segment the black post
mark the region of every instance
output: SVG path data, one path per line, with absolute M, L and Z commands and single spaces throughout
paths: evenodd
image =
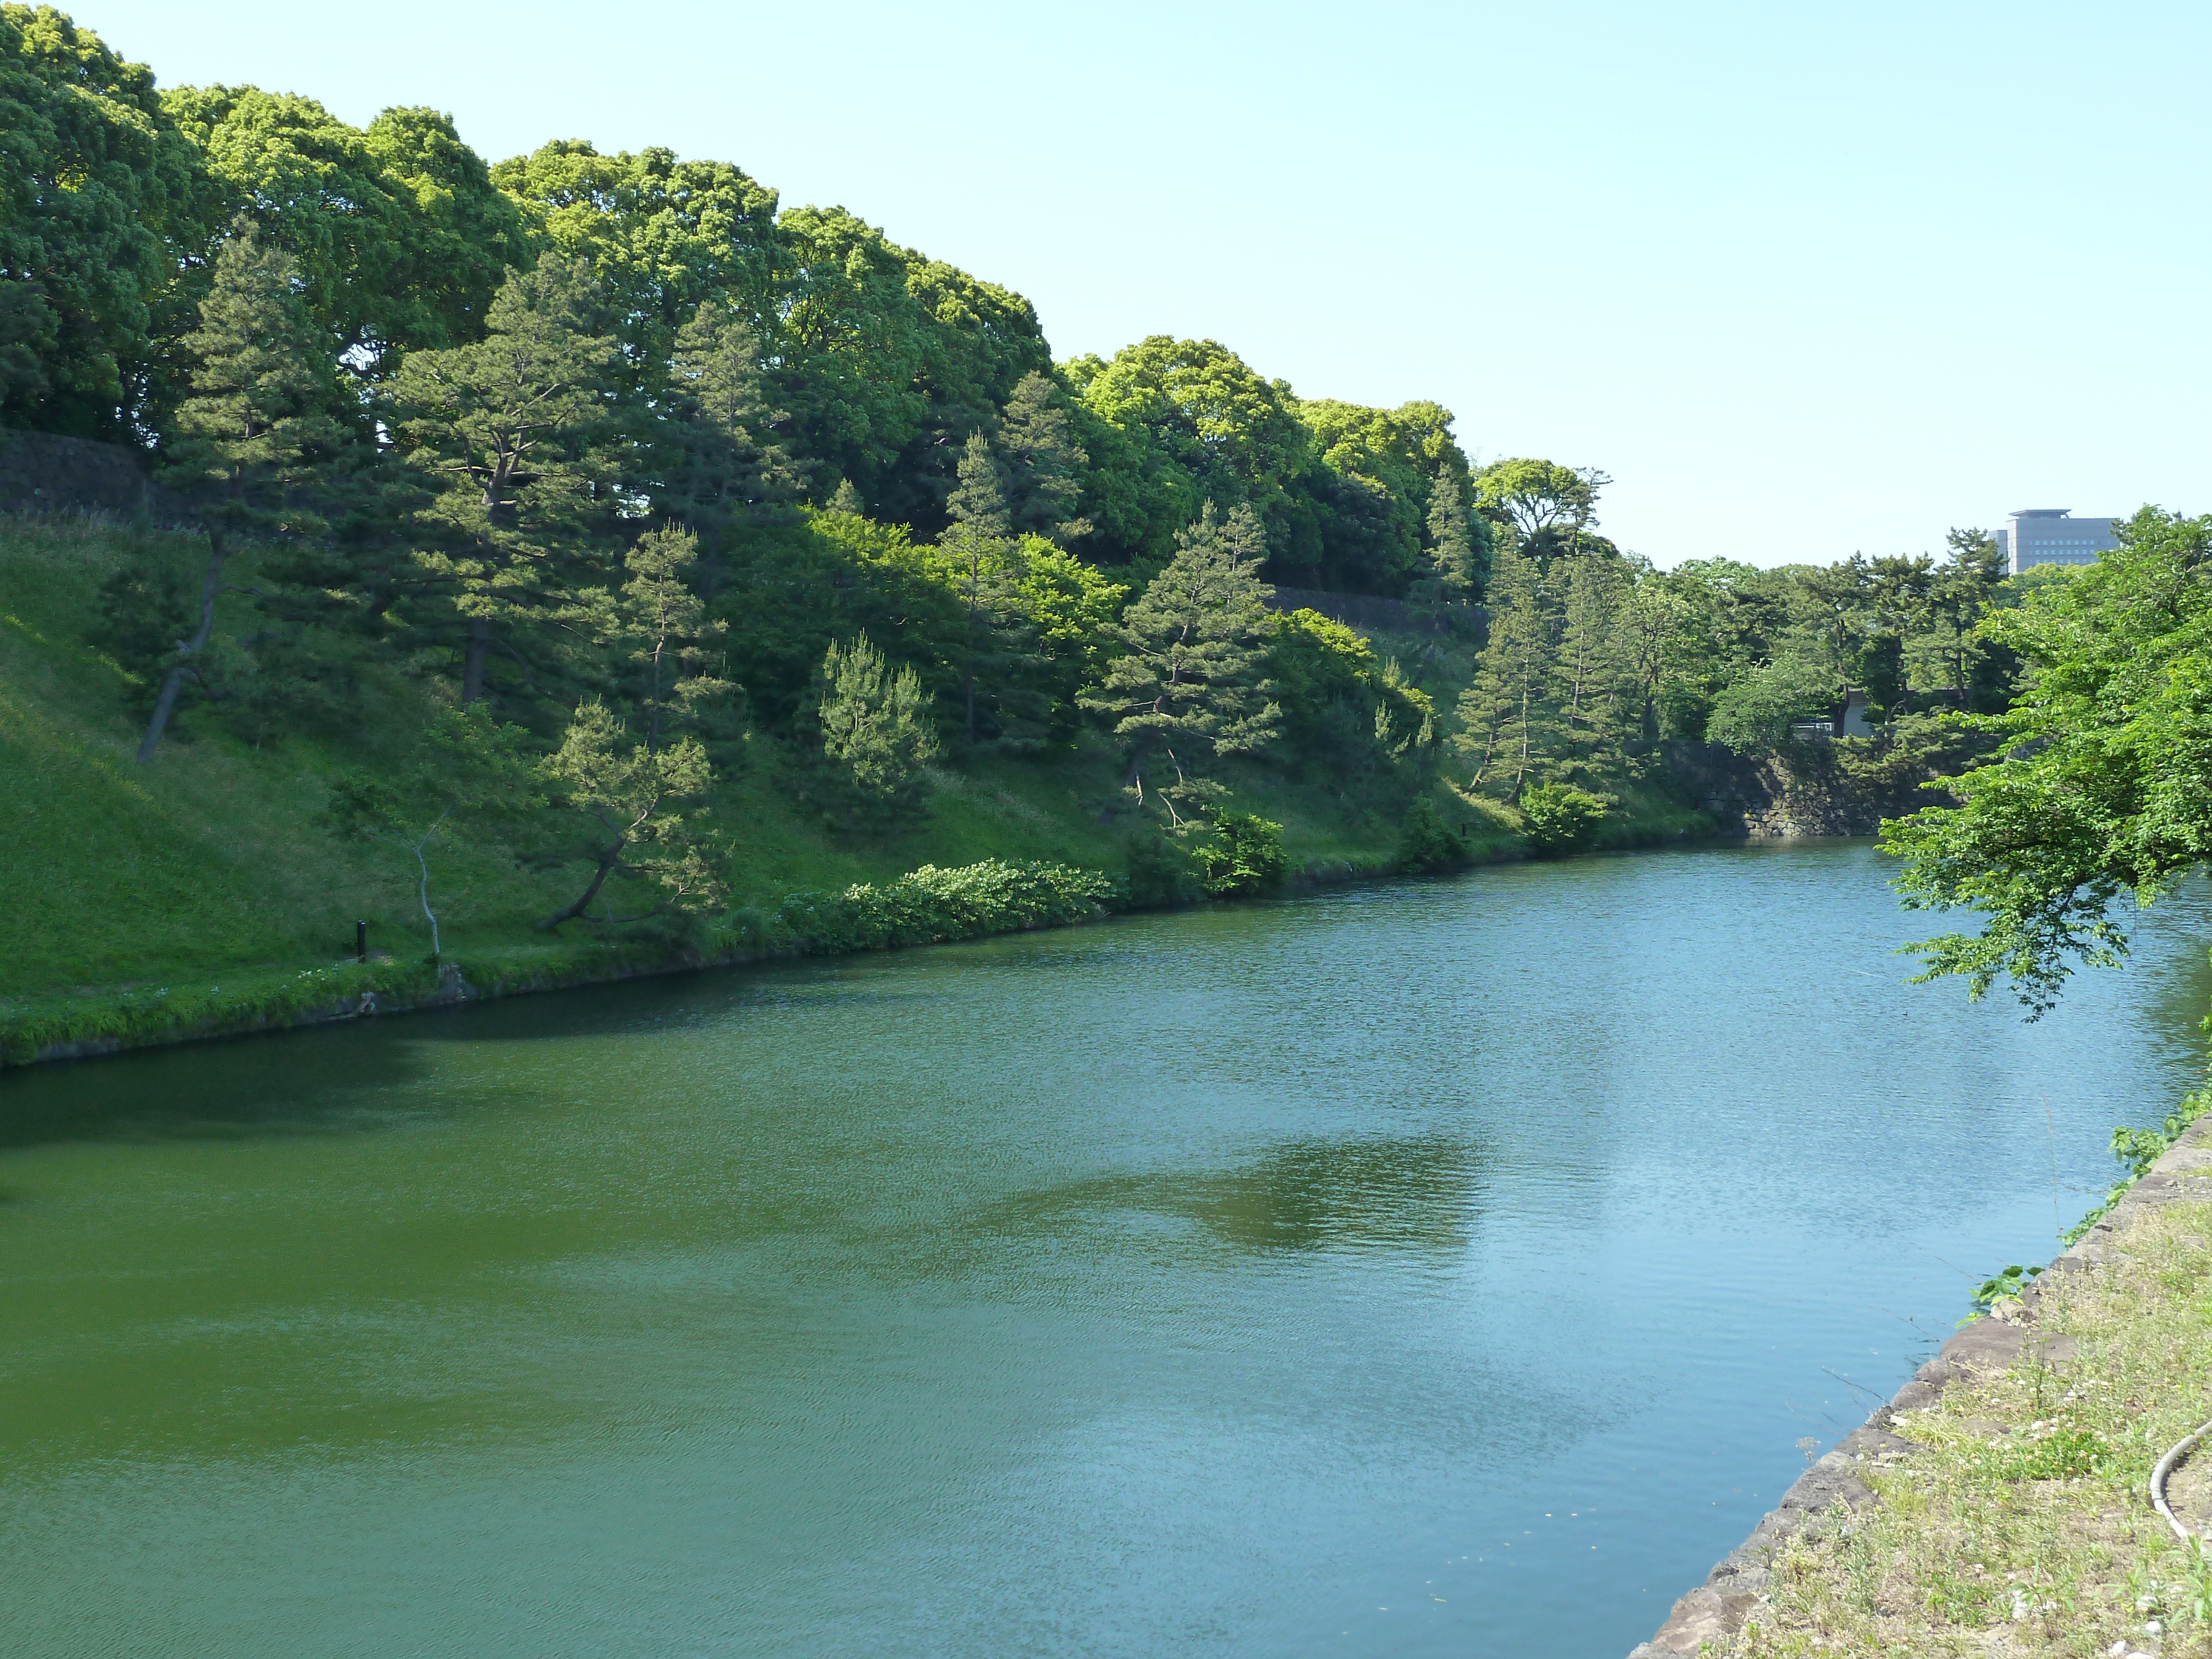
M 368 961 L 367 926 L 365 920 L 356 921 L 356 955 L 358 962 L 364 963 Z

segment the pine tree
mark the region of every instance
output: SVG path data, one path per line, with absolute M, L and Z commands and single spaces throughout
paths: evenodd
M 1432 488 L 1427 520 L 1434 582 L 1439 599 L 1447 604 L 1470 603 L 1476 590 L 1478 555 L 1466 496 L 1454 471 L 1448 466 L 1441 469 Z
M 1062 547 L 1091 532 L 1091 525 L 1074 514 L 1082 493 L 1082 473 L 1090 459 L 1074 434 L 1069 416 L 1059 401 L 1060 389 L 1048 375 L 1034 370 L 1016 385 L 1001 420 L 1000 443 L 1006 459 L 1011 527 L 1017 533 L 1036 534 Z
M 1164 765 L 1174 780 L 1155 790 L 1179 824 L 1182 808 L 1198 811 L 1225 796 L 1226 789 L 1208 774 L 1220 757 L 1262 749 L 1278 735 L 1281 714 L 1259 671 L 1272 623 L 1266 603 L 1273 592 L 1255 574 L 1266 550 L 1264 533 L 1249 507 L 1239 507 L 1222 521 L 1209 501 L 1196 523 L 1177 534 L 1175 556 L 1128 608 L 1116 633 L 1127 653 L 1110 660 L 1100 685 L 1078 700 L 1082 707 L 1115 717 L 1115 733 L 1129 749 L 1123 787 L 1142 804 L 1147 772 Z
M 704 708 L 733 693 L 733 684 L 709 672 L 716 665 L 714 642 L 727 631 L 726 623 L 707 618 L 705 603 L 685 581 L 697 559 L 697 539 L 688 531 L 665 526 L 641 538 L 624 560 L 629 574 L 617 607 L 620 624 L 635 672 L 635 700 L 648 754 L 657 754 L 676 733 L 695 724 Z
M 544 773 L 558 791 L 560 805 L 580 815 L 586 826 L 583 856 L 592 872 L 577 900 L 537 924 L 542 930 L 556 930 L 569 921 L 586 918 L 611 878 L 647 881 L 659 890 L 653 908 L 617 915 L 610 895 L 598 920 L 617 926 L 709 908 L 726 895 L 701 833 L 707 810 L 697 802 L 713 786 L 713 769 L 702 744 L 687 735 L 655 750 L 629 740 L 625 725 L 603 703 L 593 700 L 578 707 L 557 750 L 544 762 Z
M 995 712 L 1000 741 L 1015 747 L 1041 741 L 1049 698 L 1033 679 L 1045 660 L 1037 646 L 1037 629 L 1024 600 L 1022 564 L 1012 537 L 1001 468 L 982 433 L 969 436 L 957 465 L 957 481 L 946 505 L 953 522 L 938 544 L 952 569 L 964 611 L 963 732 L 969 744 L 979 738 L 979 703 Z
M 958 530 L 981 540 L 1003 540 L 1012 535 L 1012 524 L 1007 504 L 1001 469 L 985 434 L 979 430 L 969 434 L 957 463 L 956 483 L 947 501 L 947 512 Z
M 1622 723 L 1626 667 L 1621 659 L 1619 625 L 1629 585 L 1628 572 L 1617 560 L 1601 555 L 1583 555 L 1554 562 L 1555 580 L 1561 562 L 1565 565 L 1565 595 L 1550 704 L 1557 710 L 1561 763 L 1582 782 L 1598 782 L 1619 775 L 1625 763 Z
M 445 545 L 417 555 L 418 562 L 465 623 L 461 681 L 464 704 L 485 701 L 495 629 L 516 635 L 573 617 L 581 593 L 605 578 L 607 559 L 592 531 L 609 527 L 615 466 L 608 440 L 620 353 L 602 319 L 590 271 L 582 263 L 549 254 L 529 273 L 511 273 L 488 310 L 486 338 L 451 350 L 411 352 L 403 362 L 393 386 L 397 442 L 434 492 L 416 526 Z
M 927 789 L 927 763 L 938 753 L 928 698 L 910 665 L 892 672 L 864 632 L 848 645 L 831 644 L 823 660 L 818 713 L 825 755 L 838 766 L 862 800 L 873 808 L 894 814 L 917 806 Z
M 732 532 L 747 526 L 775 522 L 787 516 L 803 483 L 805 470 L 775 434 L 787 416 L 770 404 L 757 342 L 750 330 L 720 307 L 709 301 L 677 333 L 671 375 L 672 406 L 665 447 L 662 510 L 695 532 L 702 545 L 702 567 L 711 589 Z
M 197 328 L 179 343 L 191 370 L 191 393 L 176 410 L 163 480 L 203 498 L 198 510 L 210 544 L 196 629 L 177 644 L 137 752 L 140 763 L 151 760 L 168 725 L 182 686 L 209 646 L 227 565 L 240 536 L 314 524 L 298 498 L 344 441 L 331 349 L 300 298 L 298 263 L 283 251 L 262 246 L 252 224 L 241 221 L 219 249 Z
M 1543 770 L 1557 734 L 1550 700 L 1556 654 L 1553 618 L 1534 563 L 1508 542 L 1498 550 L 1488 598 L 1492 607 L 1489 637 L 1477 660 L 1475 677 L 1456 706 L 1461 727 L 1453 744 L 1473 764 L 1472 787 L 1503 792 L 1505 800 L 1516 802 L 1532 772 Z
M 1913 641 L 1940 670 L 1933 678 L 1955 708 L 1963 713 L 1972 708 L 1978 683 L 1989 678 L 1978 672 L 1993 653 L 1993 647 L 1980 637 L 1978 625 L 2005 574 L 2003 557 L 1996 538 L 1984 530 L 1953 528 L 1947 534 L 1948 558 L 1936 568 L 1929 591 L 1927 639 Z

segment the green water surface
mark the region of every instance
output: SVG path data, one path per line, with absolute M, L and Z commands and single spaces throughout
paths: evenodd
M 1901 982 L 1901 918 L 1863 844 L 1590 859 L 854 961 L 695 976 L 0 1078 L 0 1651 L 22 1656 L 375 1656 L 1618 1655 L 1643 1638 L 1801 1469 L 1800 1437 L 1832 1441 L 1895 1387 L 1962 1312 L 1966 1277 L 2037 1259 L 2107 1178 L 2106 1130 L 2155 1115 L 2195 1078 L 2207 907 L 2189 895 L 2146 937 L 2136 967 L 2093 979 L 2049 1022 Z

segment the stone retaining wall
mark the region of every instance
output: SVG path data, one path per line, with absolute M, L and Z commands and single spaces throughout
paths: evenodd
M 1923 790 L 1919 785 L 1933 773 L 1916 773 L 1896 788 L 1863 788 L 1823 761 L 1822 751 L 1808 744 L 1794 763 L 1779 756 L 1751 760 L 1712 744 L 1675 742 L 1666 745 L 1664 757 L 1668 771 L 1689 787 L 1700 805 L 1715 818 L 1723 835 L 1753 840 L 1875 836 L 1884 821 L 1930 805 L 1955 805 L 1951 796 Z
M 1475 607 L 1443 608 L 1413 605 L 1401 599 L 1276 586 L 1269 607 L 1282 613 L 1308 608 L 1361 630 L 1408 635 L 1446 635 L 1460 630 L 1480 643 L 1486 613 Z
M 42 433 L 0 430 L 0 511 L 28 515 L 84 513 L 105 514 L 126 522 L 143 520 L 161 525 L 183 524 L 191 519 L 190 510 L 181 498 L 149 480 L 144 455 L 120 446 Z
M 2039 1334 L 2033 1313 L 2041 1285 L 2060 1276 L 2094 1270 L 2112 1257 L 2114 1237 L 2143 1210 L 2185 1199 L 2212 1200 L 2212 1117 L 2187 1130 L 2094 1229 L 2059 1256 L 2024 1292 L 2014 1317 L 1986 1317 L 1964 1328 L 1869 1419 L 1807 1470 L 1745 1542 L 1713 1568 L 1705 1583 L 1682 1597 L 1655 1638 L 1634 1650 L 1628 1659 L 1677 1659 L 1739 1632 L 1764 1596 L 1777 1550 L 1836 1504 L 1857 1510 L 1877 1500 L 1860 1474 L 1868 1465 L 1908 1462 L 1918 1449 L 1892 1429 L 1897 1415 L 1932 1405 L 1948 1384 L 1969 1374 L 2002 1370 L 2033 1344 L 2052 1363 L 2063 1363 L 2075 1352 L 2072 1337 Z

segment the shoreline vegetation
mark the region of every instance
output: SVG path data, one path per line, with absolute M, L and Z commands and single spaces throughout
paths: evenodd
M 340 962 L 289 974 L 230 975 L 230 985 L 180 986 L 113 992 L 13 1011 L 0 1019 L 0 1065 L 21 1065 L 455 1005 L 462 1002 L 789 957 L 884 950 L 1076 924 L 1105 915 L 1115 887 L 1103 874 L 1060 866 L 989 860 L 962 870 L 924 867 L 884 886 L 860 883 L 841 893 L 793 893 L 771 915 L 741 911 L 727 927 L 673 951 L 665 942 L 595 940 L 489 950 L 459 957 L 404 961 L 378 953 L 367 962 Z
M 840 891 L 794 891 L 771 910 L 748 908 L 690 941 L 602 939 L 483 945 L 452 956 L 400 959 L 377 947 L 367 961 L 343 959 L 301 969 L 248 968 L 209 978 L 0 1001 L 0 1069 L 456 1006 L 460 1003 L 770 962 L 896 950 L 1086 924 L 1131 911 L 1127 878 L 1065 866 L 988 860 L 954 870 L 926 866 L 885 884 L 856 883 Z M 1711 826 L 1692 815 L 1679 820 L 1616 826 L 1600 851 L 1711 839 Z M 1351 862 L 1305 868 L 1273 891 L 1416 873 L 1397 862 L 1368 866 Z M 1525 838 L 1511 836 L 1466 847 L 1452 869 L 1528 857 Z

